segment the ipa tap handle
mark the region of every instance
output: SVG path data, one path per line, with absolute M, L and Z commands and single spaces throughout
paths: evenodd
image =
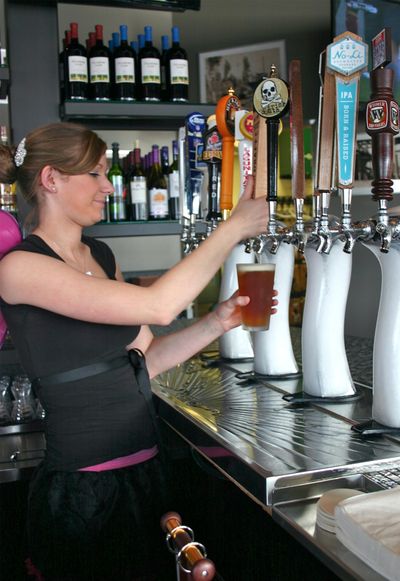
M 216 120 L 218 131 L 222 138 L 222 158 L 221 175 L 220 198 L 220 208 L 225 218 L 228 217 L 233 205 L 233 178 L 234 150 L 235 112 L 241 108 L 241 104 L 239 99 L 235 94 L 231 87 L 226 95 L 219 99 L 216 109 Z

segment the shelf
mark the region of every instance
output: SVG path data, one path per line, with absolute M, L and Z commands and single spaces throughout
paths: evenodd
M 164 102 L 156 103 L 145 103 L 141 102 L 125 103 L 113 101 L 106 102 L 84 101 L 79 102 L 67 101 L 60 105 L 60 116 L 62 120 L 79 122 L 88 124 L 94 129 L 146 129 L 175 130 L 182 126 L 187 115 L 197 111 L 207 117 L 215 112 L 215 104 L 171 103 Z
M 131 222 L 109 223 L 100 223 L 85 229 L 85 234 L 96 237 L 104 238 L 113 237 L 117 237 L 165 235 L 180 235 L 182 230 L 182 226 L 179 221 L 149 221 L 147 222 Z

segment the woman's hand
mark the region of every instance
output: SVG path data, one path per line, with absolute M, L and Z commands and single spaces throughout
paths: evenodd
M 249 174 L 244 192 L 240 198 L 229 219 L 228 222 L 238 225 L 241 230 L 241 240 L 249 238 L 265 232 L 269 216 L 268 207 L 264 197 L 253 199 L 254 183 L 254 177 Z
M 238 326 L 242 323 L 240 306 L 246 306 L 249 302 L 251 298 L 244 296 L 239 296 L 237 291 L 228 299 L 218 304 L 214 310 L 213 313 L 221 327 L 222 334 Z M 271 314 L 275 314 L 277 311 L 278 300 L 274 298 L 272 304 Z M 278 294 L 278 291 L 274 290 L 273 295 L 275 298 Z

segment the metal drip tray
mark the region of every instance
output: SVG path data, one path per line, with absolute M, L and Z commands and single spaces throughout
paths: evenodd
M 217 367 L 204 366 L 200 359 L 195 359 L 159 376 L 152 383 L 153 391 L 160 401 L 159 413 L 163 420 L 230 479 L 235 481 L 249 494 L 268 507 L 280 502 L 317 496 L 330 487 L 346 485 L 357 488 L 360 484 L 360 475 L 385 461 L 400 461 L 400 443 L 395 437 L 362 437 L 351 429 L 351 424 L 370 415 L 370 390 L 358 401 L 337 405 L 293 405 L 282 400 L 282 394 L 301 391 L 301 380 L 267 381 L 255 378 L 247 382 L 237 377 L 238 369 L 231 364 L 221 364 Z M 238 364 L 239 371 L 243 371 L 243 365 Z

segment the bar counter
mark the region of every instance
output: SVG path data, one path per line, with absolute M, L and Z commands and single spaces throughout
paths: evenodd
M 363 563 L 336 540 L 335 536 L 316 527 L 316 504 L 322 493 L 333 488 L 351 488 L 372 491 L 381 489 L 374 481 L 374 476 L 389 467 L 400 467 L 400 435 L 362 436 L 351 429 L 352 425 L 371 418 L 372 390 L 367 386 L 371 379 L 372 341 L 348 337 L 346 345 L 358 396 L 347 402 L 311 403 L 299 404 L 286 402 L 282 396 L 302 391 L 302 378 L 279 380 L 253 376 L 251 361 L 241 362 L 214 360 L 212 356 L 200 356 L 156 378 L 151 384 L 158 401 L 160 417 L 204 459 L 240 488 L 243 492 L 260 505 L 281 526 L 340 578 L 377 581 L 384 578 Z M 299 355 L 300 331 L 293 329 L 294 351 Z
M 262 507 L 266 520 L 271 518 L 339 578 L 381 581 L 382 577 L 365 565 L 336 540 L 335 536 L 316 527 L 316 503 L 323 492 L 335 488 L 355 488 L 367 491 L 380 489 L 369 477 L 390 466 L 400 467 L 400 435 L 362 436 L 350 428 L 354 424 L 371 418 L 372 340 L 348 337 L 345 346 L 358 396 L 347 402 L 290 403 L 282 398 L 302 391 L 302 378 L 276 379 L 254 376 L 252 360 L 242 361 L 219 360 L 216 353 L 209 351 L 176 368 L 162 374 L 151 382 L 160 417 L 165 425 L 208 466 L 233 483 L 250 499 Z M 36 422 L 32 427 L 1 427 L 0 449 L 1 455 L 0 483 L 27 478 L 43 455 L 44 439 L 40 429 L 40 423 Z M 299 363 L 301 358 L 300 328 L 291 330 L 294 351 Z M 4 364 L 0 361 L 0 373 L 12 373 L 18 367 Z M 16 450 L 21 452 L 11 459 L 11 453 Z M 156 329 L 161 334 L 166 330 Z

